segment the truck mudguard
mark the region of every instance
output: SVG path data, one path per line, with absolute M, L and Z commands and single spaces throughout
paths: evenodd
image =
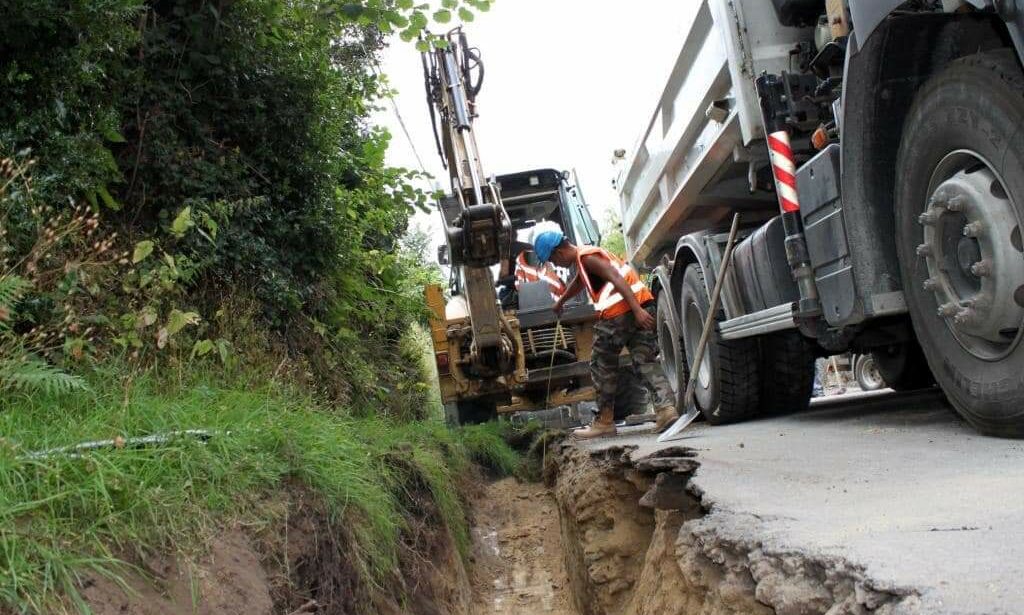
M 706 231 L 699 231 L 685 235 L 678 240 L 675 250 L 674 264 L 671 277 L 674 303 L 678 299 L 685 268 L 691 264 L 697 264 L 705 272 L 706 282 L 709 276 L 713 283 L 713 275 L 708 275 L 711 271 L 709 258 L 703 243 L 705 235 L 710 233 Z M 708 291 L 709 297 L 712 290 L 709 286 Z M 676 305 L 678 314 L 678 305 Z
M 832 314 L 828 321 L 834 326 L 860 323 L 867 317 L 900 311 L 902 287 L 895 247 L 893 205 L 896 160 L 905 117 L 919 86 L 954 59 L 1003 45 L 1003 34 L 995 17 L 977 13 L 956 14 L 929 13 L 896 16 L 884 21 L 864 44 L 856 32 L 852 34 L 848 52 L 845 82 L 859 86 L 844 88 L 841 150 L 843 218 L 856 290 L 853 309 L 845 315 Z M 914 51 L 926 48 L 927 53 Z
M 885 18 L 901 5 L 905 4 L 905 0 L 848 0 L 853 27 L 862 44 L 866 43 Z M 1015 0 L 964 0 L 968 3 L 978 9 L 993 9 L 1005 23 L 1014 45 L 1019 55 L 1024 55 L 1024 12 L 1018 8 Z
M 832 143 L 800 168 L 796 174 L 806 241 L 824 317 L 832 325 L 849 322 L 854 313 L 858 309 L 853 269 L 843 214 L 843 202 L 840 198 L 840 146 Z
M 652 272 L 650 285 L 653 292 L 657 296 L 663 293 L 667 294 L 670 316 L 673 322 L 678 322 L 678 307 L 676 304 L 676 294 L 673 289 L 670 270 L 670 265 L 663 263 L 656 267 Z

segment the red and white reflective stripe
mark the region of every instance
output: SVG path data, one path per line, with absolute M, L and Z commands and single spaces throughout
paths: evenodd
M 595 308 L 599 313 L 611 307 L 624 300 L 623 296 L 615 290 L 612 284 L 608 283 L 595 304 Z M 644 287 L 643 281 L 639 281 L 631 285 L 631 289 L 634 294 L 640 292 Z
M 795 164 L 789 140 L 789 134 L 785 131 L 778 131 L 768 135 L 768 143 L 773 173 L 780 206 L 783 212 L 795 212 L 800 210 L 795 173 Z
M 521 260 L 517 264 L 517 268 L 515 273 L 516 279 L 520 282 L 526 282 L 545 281 L 551 288 L 552 296 L 556 298 L 566 291 L 564 282 L 555 274 L 551 270 L 546 268 L 542 270 L 530 266 Z
M 563 293 L 566 289 L 564 283 L 559 279 L 551 274 L 546 272 L 540 277 L 545 281 L 559 294 Z
M 517 274 L 524 278 L 528 278 L 532 276 L 535 279 L 539 278 L 539 272 L 535 269 L 521 263 L 517 265 Z

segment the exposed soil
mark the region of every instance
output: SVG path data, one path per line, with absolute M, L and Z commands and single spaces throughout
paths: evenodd
M 582 615 L 917 615 L 918 597 L 889 589 L 881 590 L 858 568 L 838 559 L 824 559 L 793 552 L 769 552 L 756 537 L 756 520 L 735 511 L 718 511 L 711 499 L 691 486 L 692 473 L 700 466 L 695 451 L 674 446 L 637 460 L 631 447 L 608 448 L 591 453 L 570 444 L 559 447 L 544 474 L 555 487 L 573 593 Z
M 512 477 L 487 485 L 475 504 L 471 580 L 473 591 L 471 614 L 532 615 L 536 614 L 577 615 L 578 611 L 572 601 L 569 579 L 564 560 L 557 505 L 551 492 L 544 485 L 522 483 Z
M 135 568 L 122 575 L 123 584 L 95 575 L 84 577 L 81 590 L 84 599 L 95 615 L 272 615 L 295 615 L 315 612 L 320 615 L 465 615 L 469 612 L 470 594 L 468 575 L 453 539 L 421 485 L 409 484 L 406 520 L 398 550 L 398 566 L 380 586 L 371 585 L 353 564 L 351 535 L 346 525 L 332 520 L 321 500 L 297 484 L 290 485 L 282 499 L 267 503 L 266 517 L 276 520 L 260 528 L 225 529 L 208 538 L 200 556 L 162 555 L 143 559 L 127 557 Z M 67 613 L 78 612 L 68 604 Z
M 128 593 L 114 581 L 104 578 L 91 578 L 86 581 L 82 593 L 95 615 L 177 615 L 181 613 L 194 613 L 198 615 L 269 615 L 274 612 L 267 576 L 249 540 L 241 531 L 234 530 L 223 533 L 210 543 L 208 552 L 196 562 L 187 565 L 174 558 L 159 556 L 140 563 L 139 570 L 123 575 L 123 580 L 131 589 Z
M 269 515 L 279 520 L 259 530 L 228 529 L 212 537 L 203 555 L 186 560 L 160 556 L 134 562 L 139 569 L 124 576 L 129 592 L 109 579 L 86 579 L 82 593 L 97 615 L 136 614 L 257 615 L 315 613 L 326 615 L 763 615 L 908 615 L 918 613 L 916 596 L 877 588 L 858 568 L 840 560 L 815 558 L 792 552 L 771 553 L 749 533 L 757 522 L 733 511 L 719 511 L 707 496 L 693 488 L 690 481 L 699 464 L 691 450 L 675 446 L 637 460 L 629 447 L 589 452 L 572 444 L 554 445 L 543 469 L 546 483 L 523 483 L 513 477 L 477 486 L 472 515 L 472 548 L 468 570 L 424 485 L 409 484 L 398 564 L 383 586 L 370 586 L 351 564 L 352 539 L 345 525 L 333 522 L 318 499 L 295 484 Z
M 655 521 L 651 511 L 640 507 L 638 503 L 644 492 L 642 487 L 629 479 L 635 477 L 617 462 L 614 455 L 607 459 L 592 459 L 576 447 L 564 447 L 562 458 L 557 460 L 556 496 L 560 510 L 562 533 L 567 545 L 566 558 L 577 608 L 582 615 L 618 615 L 626 612 L 644 568 L 645 557 L 654 531 Z

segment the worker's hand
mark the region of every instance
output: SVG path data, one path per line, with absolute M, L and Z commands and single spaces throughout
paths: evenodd
M 643 330 L 653 330 L 655 327 L 655 318 L 648 312 L 642 308 L 634 311 L 635 320 L 638 327 Z

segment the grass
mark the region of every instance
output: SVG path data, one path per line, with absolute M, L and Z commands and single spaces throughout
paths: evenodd
M 500 427 L 491 425 L 451 431 L 438 420 L 398 423 L 376 418 L 357 418 L 319 405 L 311 399 L 267 386 L 229 385 L 200 381 L 169 388 L 156 379 L 143 377 L 129 386 L 117 373 L 94 379 L 92 390 L 63 396 L 15 395 L 0 401 L 0 604 L 21 612 L 45 612 L 64 596 L 76 601 L 80 573 L 88 570 L 116 577 L 120 566 L 117 554 L 179 550 L 200 544 L 211 529 L 235 519 L 260 519 L 262 501 L 284 488 L 287 481 L 298 479 L 323 498 L 334 515 L 353 530 L 356 551 L 352 558 L 371 581 L 394 569 L 408 486 L 416 481 L 425 486 L 463 554 L 470 542 L 460 484 L 474 461 L 503 472 L 514 471 L 519 459 L 503 440 Z M 76 458 L 62 455 L 31 459 L 27 453 L 91 440 L 139 436 L 197 427 L 215 433 L 207 442 L 185 437 L 161 446 L 97 450 Z
M 468 426 L 461 428 L 460 440 L 471 460 L 483 467 L 503 475 L 509 475 L 518 473 L 521 467 L 521 456 L 512 449 L 508 442 L 508 433 L 510 428 L 507 423 L 492 422 L 484 424 Z

